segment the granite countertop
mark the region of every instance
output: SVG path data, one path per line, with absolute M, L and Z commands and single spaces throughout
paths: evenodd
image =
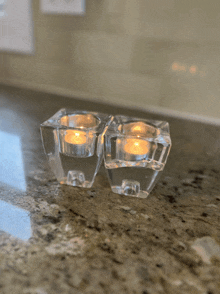
M 220 208 L 220 127 L 128 109 L 37 92 L 4 86 L 0 86 L 0 143 L 4 141 L 0 147 L 0 293 L 5 294 L 102 293 L 138 293 L 143 294 L 176 293 L 191 293 L 214 294 L 220 293 Z M 59 184 L 50 170 L 43 150 L 40 136 L 39 125 L 62 107 L 66 107 L 156 119 L 165 120 L 170 123 L 171 136 L 173 145 L 166 167 L 160 180 L 147 199 L 140 199 L 119 195 L 112 193 L 103 166 L 97 176 L 94 185 L 91 189 L 82 189 Z

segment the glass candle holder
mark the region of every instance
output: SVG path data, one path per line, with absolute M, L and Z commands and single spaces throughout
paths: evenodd
M 171 141 L 169 131 L 169 125 L 167 122 L 161 121 L 148 120 L 117 115 L 111 122 L 104 136 L 104 160 L 112 191 L 116 193 L 131 196 L 145 198 L 149 195 L 166 163 L 171 146 Z
M 48 157 L 50 166 L 58 181 L 63 184 L 88 188 L 92 186 L 96 175 L 98 171 L 103 158 L 103 151 L 104 135 L 111 120 L 114 118 L 110 115 L 99 113 L 83 111 L 74 111 L 67 109 L 61 109 L 53 116 L 42 124 L 40 128 L 42 140 L 45 152 Z

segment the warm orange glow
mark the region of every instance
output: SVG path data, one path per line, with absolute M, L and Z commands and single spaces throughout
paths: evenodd
M 68 116 L 63 116 L 60 120 L 60 124 L 66 126 L 68 126 L 69 122 L 69 120 Z
M 179 64 L 175 62 L 175 63 L 172 64 L 172 70 L 174 71 L 178 71 L 179 69 Z
M 192 74 L 195 74 L 197 71 L 197 67 L 196 66 L 192 66 L 189 68 L 189 72 Z
M 172 70 L 175 71 L 184 71 L 185 72 L 187 68 L 185 65 L 182 65 L 176 62 L 174 62 L 171 67 L 172 67 Z
M 131 124 L 124 125 L 123 131 L 124 133 L 139 137 L 147 137 L 155 132 L 155 128 L 142 122 L 135 122 L 133 123 L 129 123 Z
M 98 125 L 98 120 L 94 115 L 90 114 L 76 114 L 72 115 L 67 115 L 63 116 L 60 120 L 60 124 L 65 126 L 81 128 L 92 128 Z
M 86 143 L 86 132 L 75 130 L 67 130 L 66 133 L 65 137 L 65 141 L 70 144 L 72 144 L 81 145 Z
M 137 125 L 132 128 L 132 132 L 136 133 L 137 132 L 143 132 L 144 129 L 143 128 L 141 125 Z
M 77 127 L 82 128 L 88 128 L 95 127 L 97 124 L 96 118 L 93 115 L 89 114 L 79 114 L 81 115 L 77 115 L 73 116 L 74 123 Z
M 140 139 L 128 139 L 127 138 L 126 143 L 124 146 L 124 151 L 130 154 L 139 155 L 143 155 L 147 153 L 148 153 L 149 149 L 149 143 L 147 141 Z

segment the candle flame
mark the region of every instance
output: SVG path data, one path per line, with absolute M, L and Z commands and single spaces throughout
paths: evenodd
M 150 146 L 149 142 L 146 141 L 141 139 L 128 139 L 127 138 L 126 143 L 124 146 L 124 151 L 131 154 L 138 155 L 143 155 L 148 153 L 150 148 Z
M 72 144 L 81 145 L 86 143 L 86 133 L 82 131 L 68 130 L 67 129 L 65 137 L 65 141 L 70 144 Z

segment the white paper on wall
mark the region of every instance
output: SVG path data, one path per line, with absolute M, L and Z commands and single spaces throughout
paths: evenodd
M 80 14 L 84 14 L 85 12 L 85 0 L 41 0 L 41 9 L 43 13 L 60 14 L 73 14 L 71 15 Z
M 0 50 L 4 50 L 14 51 L 22 53 L 27 53 L 29 54 L 34 52 L 33 26 L 31 0 L 0 0 Z

